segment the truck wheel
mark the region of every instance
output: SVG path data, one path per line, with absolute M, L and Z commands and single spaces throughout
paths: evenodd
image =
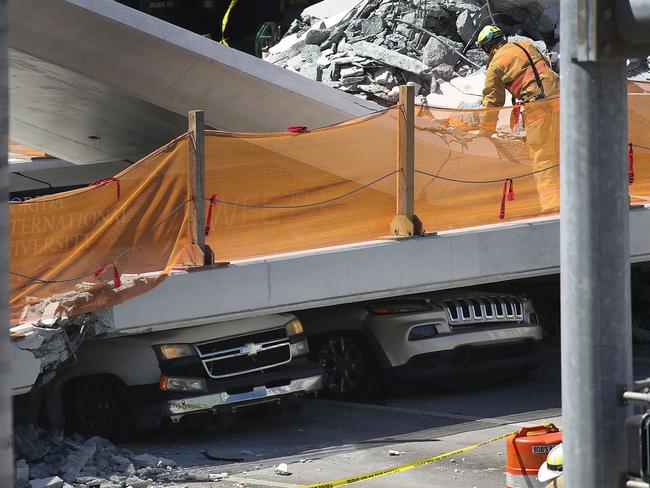
M 351 400 L 368 398 L 374 391 L 376 386 L 376 372 L 375 361 L 367 347 L 359 338 L 349 335 L 336 335 L 326 338 L 321 344 L 319 355 L 319 361 L 324 370 L 323 377 L 325 392 L 331 397 Z
M 64 409 L 67 429 L 85 436 L 97 435 L 111 439 L 124 439 L 130 430 L 130 424 L 124 388 L 117 380 L 108 376 L 95 376 L 75 379 L 69 382 L 64 389 Z

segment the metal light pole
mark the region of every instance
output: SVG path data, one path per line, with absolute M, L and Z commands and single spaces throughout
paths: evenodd
M 565 487 L 609 488 L 625 486 L 625 450 L 623 425 L 629 412 L 622 402 L 622 391 L 632 383 L 632 353 L 630 300 L 628 179 L 626 161 L 627 125 L 626 56 L 610 56 L 614 48 L 603 29 L 612 20 L 615 12 L 599 0 L 561 0 L 561 235 L 562 397 L 564 436 L 564 463 Z
M 14 487 L 13 432 L 13 422 L 9 376 L 11 371 L 8 356 L 9 341 L 8 312 L 8 201 L 8 178 L 7 157 L 8 135 L 8 67 L 7 44 L 7 0 L 0 0 L 0 329 L 2 333 L 0 337 L 0 486 Z

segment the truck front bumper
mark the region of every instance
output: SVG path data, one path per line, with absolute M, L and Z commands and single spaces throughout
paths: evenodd
M 162 415 L 177 420 L 179 416 L 206 411 L 214 411 L 227 405 L 233 408 L 248 406 L 261 403 L 266 403 L 281 400 L 282 397 L 293 396 L 316 391 L 322 389 L 322 376 L 320 374 L 313 376 L 291 380 L 288 384 L 274 387 L 256 386 L 250 391 L 235 393 L 222 392 L 189 397 L 189 398 L 169 400 L 163 404 Z
M 322 368 L 319 364 L 309 361 L 304 357 L 294 359 L 288 364 L 265 370 L 222 379 L 211 379 L 207 381 L 207 392 L 191 393 L 167 391 L 161 391 L 158 384 L 134 386 L 129 388 L 129 398 L 131 415 L 137 428 L 142 429 L 154 428 L 160 425 L 162 419 L 169 418 L 173 422 L 177 422 L 185 415 L 209 412 L 217 414 L 223 412 L 232 412 L 238 409 L 257 404 L 273 402 L 279 403 L 286 399 L 314 392 L 322 388 Z M 202 372 L 202 368 L 195 368 L 198 373 Z

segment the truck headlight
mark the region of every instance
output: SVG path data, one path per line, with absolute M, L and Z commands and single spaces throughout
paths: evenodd
M 302 324 L 298 318 L 294 318 L 285 325 L 286 332 L 288 336 L 292 336 L 296 335 L 304 333 L 303 332 L 303 328 Z
M 196 351 L 191 344 L 163 344 L 153 346 L 156 353 L 160 360 L 168 360 L 175 359 L 192 356 L 196 356 Z
M 309 348 L 306 340 L 304 340 L 297 342 L 290 345 L 291 351 L 291 355 L 293 358 L 303 356 L 309 353 Z
M 190 378 L 176 377 L 160 376 L 160 391 L 176 391 L 185 392 L 202 393 L 207 391 L 206 381 L 201 378 Z
M 437 330 L 433 324 L 428 324 L 426 325 L 416 326 L 412 328 L 409 332 L 408 339 L 410 341 L 416 341 L 426 339 L 433 337 L 437 335 Z

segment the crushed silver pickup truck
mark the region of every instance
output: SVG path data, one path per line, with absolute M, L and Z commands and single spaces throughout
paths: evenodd
M 70 366 L 59 368 L 55 377 L 40 388 L 44 408 L 52 425 L 88 435 L 119 437 L 131 430 L 157 427 L 165 418 L 175 423 L 187 415 L 209 413 L 216 415 L 263 403 L 278 403 L 321 389 L 321 366 L 306 360 L 308 348 L 300 320 L 290 314 L 271 314 L 262 316 L 130 335 L 86 338 L 74 353 L 74 360 Z

